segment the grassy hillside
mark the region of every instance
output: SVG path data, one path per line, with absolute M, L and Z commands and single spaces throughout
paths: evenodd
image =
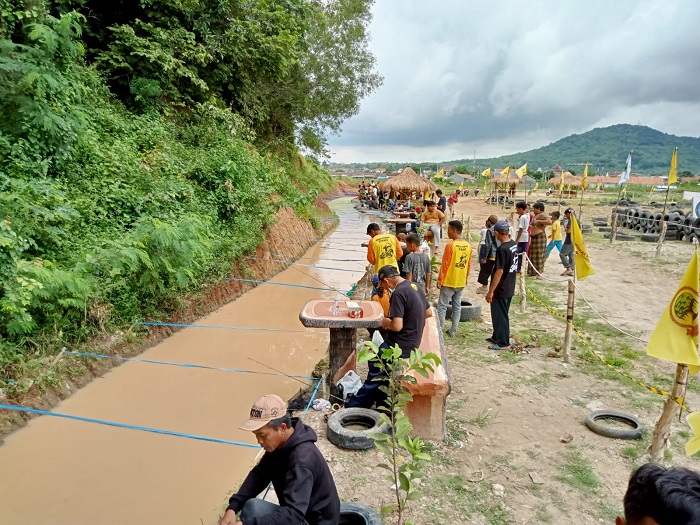
M 582 134 L 568 136 L 546 146 L 525 152 L 494 158 L 477 160 L 478 165 L 500 167 L 509 164 L 513 166 L 528 162 L 530 170 L 541 168 L 545 171 L 558 163 L 564 167 L 587 162 L 595 169 L 600 168 L 604 171 L 616 171 L 624 169 L 628 151 L 633 150 L 633 172 L 647 174 L 660 174 L 668 172 L 671 157 L 674 147 L 679 147 L 679 171 L 700 172 L 700 138 L 682 137 L 666 134 L 645 126 L 621 124 L 603 128 L 597 128 Z M 461 159 L 449 163 L 471 165 L 470 159 Z M 581 167 L 574 166 L 577 172 L 581 171 Z

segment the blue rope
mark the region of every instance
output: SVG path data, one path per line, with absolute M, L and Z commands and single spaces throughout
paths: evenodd
M 153 433 L 216 443 L 241 446 L 243 447 L 259 449 L 258 445 L 207 437 L 203 436 L 147 427 L 138 426 L 103 420 L 35 409 L 21 406 L 0 404 L 0 409 L 31 413 L 50 416 L 115 427 L 148 432 Z
M 307 330 L 291 330 L 271 328 L 263 328 L 231 326 L 204 325 L 198 324 L 175 323 L 156 322 L 138 322 L 137 325 L 154 326 L 179 327 L 204 328 L 207 329 L 223 329 L 247 331 L 258 331 L 281 332 L 304 333 L 318 333 Z
M 130 358 L 100 354 L 75 351 L 64 351 L 64 354 L 103 359 L 111 359 L 123 361 L 128 361 L 152 364 L 167 365 L 181 367 L 202 369 L 222 371 L 238 373 L 246 373 L 279 376 L 290 377 L 299 379 L 316 380 L 316 378 L 311 376 L 293 375 L 278 373 L 220 367 L 214 367 L 202 365 L 174 362 L 169 362 L 153 360 Z
M 322 269 L 338 271 L 353 272 L 364 272 L 364 269 L 358 270 L 348 269 L 329 267 L 303 263 L 291 262 L 286 260 L 278 259 L 268 259 L 260 258 L 248 257 L 245 259 L 252 260 L 269 262 L 282 263 L 295 266 L 300 266 L 318 269 Z
M 302 285 L 284 283 L 268 281 L 248 279 L 234 278 L 224 278 L 224 280 L 231 281 L 247 282 L 259 284 L 275 285 L 282 286 L 305 289 L 319 290 L 328 291 L 337 291 L 333 289 L 325 287 L 317 287 Z

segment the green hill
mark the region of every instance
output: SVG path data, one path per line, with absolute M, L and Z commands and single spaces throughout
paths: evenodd
M 593 170 L 601 168 L 603 172 L 624 170 L 628 151 L 633 150 L 633 171 L 637 173 L 650 174 L 662 174 L 668 171 L 673 148 L 679 147 L 678 172 L 688 171 L 694 173 L 700 172 L 700 138 L 669 135 L 645 126 L 621 124 L 603 128 L 597 128 L 581 134 L 574 134 L 537 149 L 490 159 L 477 159 L 477 165 L 485 167 L 519 166 L 527 162 L 531 171 L 541 168 L 546 170 L 559 163 L 564 168 L 571 168 L 578 172 L 582 171 L 581 164 L 588 162 Z M 461 159 L 448 163 L 469 165 L 473 163 L 472 159 Z
M 482 170 L 488 167 L 496 169 L 507 166 L 518 167 L 527 162 L 531 173 L 540 168 L 546 171 L 557 164 L 580 173 L 587 161 L 593 171 L 613 172 L 624 170 L 628 152 L 633 151 L 633 172 L 644 174 L 663 174 L 668 172 L 673 147 L 679 147 L 678 171 L 683 172 L 700 173 L 700 138 L 670 135 L 645 126 L 622 124 L 602 128 L 597 128 L 581 134 L 574 134 L 542 147 L 532 150 L 494 158 L 476 159 L 476 167 Z M 435 163 L 433 162 L 423 165 L 432 167 L 446 165 L 456 165 L 459 171 L 470 171 L 474 163 L 472 157 Z M 372 162 L 343 165 L 357 169 L 381 166 L 391 170 L 407 166 L 404 162 L 392 163 Z M 420 168 L 422 164 L 412 163 L 414 169 Z

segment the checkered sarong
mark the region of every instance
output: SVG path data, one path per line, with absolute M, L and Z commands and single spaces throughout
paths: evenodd
M 534 276 L 538 273 L 543 273 L 546 259 L 546 249 L 547 239 L 545 231 L 531 236 L 528 256 L 532 264 L 532 266 L 528 265 L 527 275 Z M 536 268 L 537 272 L 531 267 L 533 266 Z

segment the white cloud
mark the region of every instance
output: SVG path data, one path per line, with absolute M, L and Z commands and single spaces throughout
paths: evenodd
M 700 136 L 700 121 L 688 122 L 700 103 L 700 92 L 694 83 L 700 74 L 700 34 L 694 26 L 700 15 L 700 2 L 662 2 L 654 0 L 530 1 L 471 2 L 438 0 L 431 3 L 415 0 L 379 0 L 375 6 L 371 47 L 377 57 L 378 70 L 385 78 L 384 86 L 363 102 L 360 114 L 347 121 L 340 137 L 331 137 L 330 146 L 335 161 L 438 159 L 470 157 L 475 147 L 481 157 L 526 150 L 553 141 L 572 132 L 583 132 L 597 125 L 638 121 L 669 133 Z

